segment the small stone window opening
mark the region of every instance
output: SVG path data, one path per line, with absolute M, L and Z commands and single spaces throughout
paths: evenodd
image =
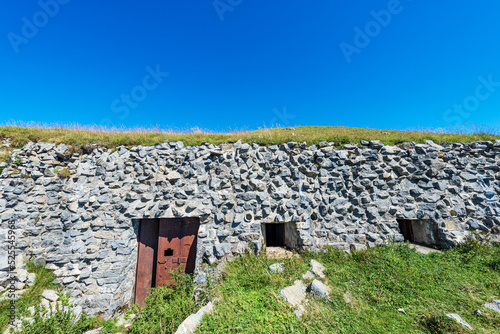
M 166 249 L 164 252 L 164 256 L 173 256 L 173 249 Z
M 399 219 L 398 222 L 400 231 L 404 238 L 404 241 L 408 241 L 412 243 L 422 244 L 427 245 L 431 245 L 436 244 L 435 233 L 435 224 L 433 224 L 427 220 L 415 220 Z
M 302 246 L 302 242 L 299 236 L 297 228 L 297 224 L 293 222 L 287 222 L 283 223 L 262 223 L 262 232 L 264 240 L 266 247 L 275 247 L 291 249 L 298 249 Z
M 265 242 L 267 247 L 284 247 L 285 245 L 284 224 L 282 223 L 272 223 L 268 224 L 265 224 Z

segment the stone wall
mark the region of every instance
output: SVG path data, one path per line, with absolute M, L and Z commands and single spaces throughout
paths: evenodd
M 17 258 L 32 259 L 54 270 L 59 282 L 72 294 L 72 302 L 91 314 L 103 313 L 109 317 L 132 303 L 137 259 L 137 237 L 139 218 L 200 217 L 196 271 L 196 283 L 203 283 L 207 269 L 203 262 L 211 264 L 224 257 L 239 254 L 250 248 L 259 251 L 262 246 L 262 223 L 280 222 L 295 223 L 299 247 L 317 251 L 327 245 L 346 250 L 371 247 L 389 240 L 402 241 L 397 219 L 427 221 L 437 245 L 448 247 L 464 239 L 468 229 L 497 232 L 500 222 L 500 141 L 463 144 L 405 143 L 395 147 L 372 141 L 337 149 L 325 142 L 310 146 L 294 142 L 267 147 L 242 143 L 185 147 L 182 142 L 167 142 L 149 147 L 119 148 L 112 150 L 97 148 L 90 154 L 72 154 L 65 144 L 30 143 L 12 154 L 11 165 L 5 166 L 0 179 L 1 256 L 0 261 L 0 283 L 5 284 L 7 265 L 7 248 L 8 223 L 15 222 Z M 72 174 L 69 178 L 57 177 L 65 168 Z

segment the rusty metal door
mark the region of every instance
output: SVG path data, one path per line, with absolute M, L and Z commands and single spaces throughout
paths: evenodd
M 179 270 L 183 272 L 190 273 L 194 272 L 196 252 L 196 238 L 199 226 L 199 220 L 191 218 L 177 218 L 175 219 L 160 219 L 158 245 L 158 252 L 156 274 L 156 286 L 164 286 L 176 283 L 171 277 L 172 271 Z
M 197 235 L 200 223 L 198 218 L 177 218 L 173 219 L 145 219 L 140 221 L 139 233 L 138 258 L 136 277 L 135 298 L 135 303 L 142 306 L 152 287 L 164 286 L 176 283 L 171 277 L 170 271 L 180 268 L 183 272 L 190 273 L 194 272 L 196 260 Z
M 141 306 L 144 304 L 144 301 L 149 294 L 151 288 L 156 285 L 154 281 L 156 274 L 156 268 L 155 264 L 157 260 L 158 238 L 158 229 L 159 219 L 151 219 L 149 220 L 141 220 L 139 227 L 138 259 L 137 265 L 135 295 L 135 303 Z

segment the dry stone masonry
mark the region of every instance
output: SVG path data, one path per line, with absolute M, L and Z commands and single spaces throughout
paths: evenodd
M 424 144 L 403 143 L 397 146 L 385 146 L 377 141 L 362 142 L 360 146 L 348 145 L 336 150 L 332 143 L 322 142 L 317 145 L 292 142 L 267 147 L 245 143 L 185 147 L 182 142 L 167 142 L 148 147 L 119 147 L 113 150 L 95 148 L 91 154 L 75 154 L 65 144 L 30 143 L 12 153 L 9 164 L 1 164 L 0 191 L 0 255 L 0 285 L 7 285 L 7 236 L 10 223 L 15 223 L 17 258 L 42 263 L 55 272 L 58 281 L 72 294 L 71 303 L 82 306 L 84 313 L 112 316 L 133 304 L 138 242 L 138 223 L 143 218 L 199 217 L 201 225 L 198 231 L 195 282 L 202 285 L 210 267 L 205 265 L 250 250 L 259 251 L 266 244 L 265 224 L 283 223 L 288 247 L 316 250 L 329 245 L 345 250 L 366 248 L 392 240 L 403 241 L 403 229 L 413 228 L 408 238 L 445 248 L 461 242 L 470 229 L 497 233 L 500 222 L 500 141 L 439 145 L 429 141 Z

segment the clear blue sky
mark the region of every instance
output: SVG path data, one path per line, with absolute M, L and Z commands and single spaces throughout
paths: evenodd
M 0 17 L 0 122 L 11 120 L 109 125 L 130 127 L 155 125 L 180 129 L 195 127 L 214 130 L 249 129 L 274 125 L 335 125 L 395 129 L 448 126 L 470 122 L 500 127 L 500 1 L 364 0 L 360 1 L 222 0 L 213 1 L 47 0 L 4 1 Z

